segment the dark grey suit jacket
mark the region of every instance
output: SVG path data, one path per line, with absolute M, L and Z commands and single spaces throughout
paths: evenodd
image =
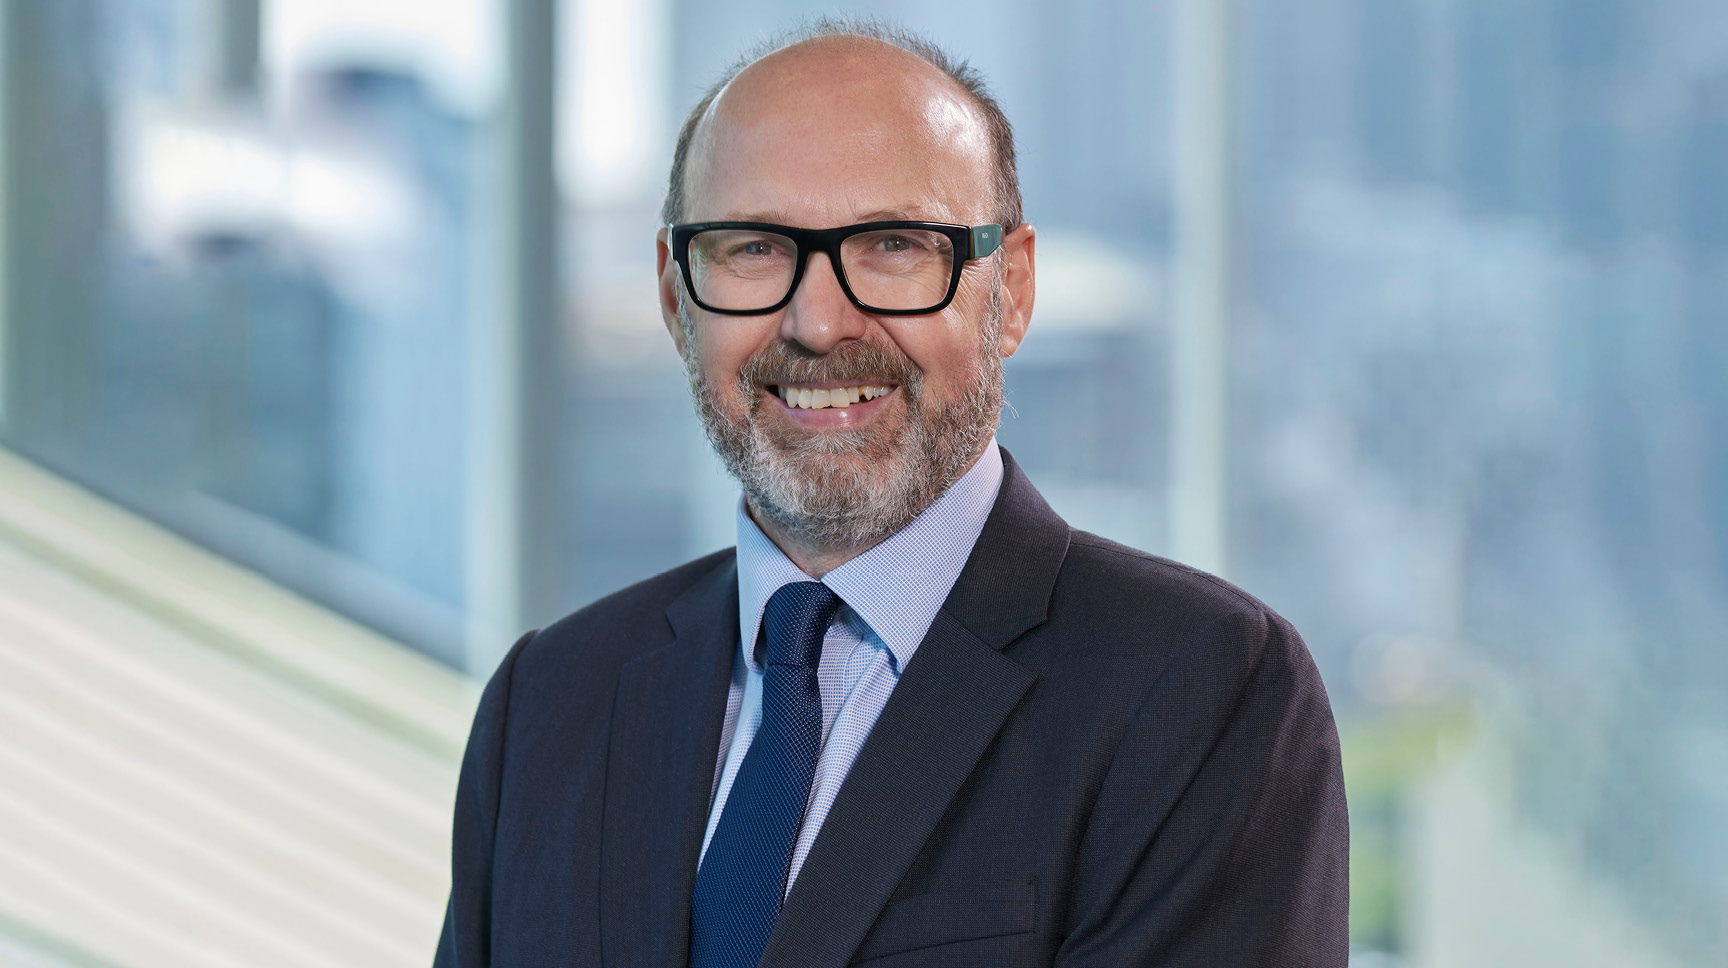
M 1347 961 L 1347 818 L 1336 731 L 1321 680 L 1297 632 L 1264 605 L 1221 580 L 1067 527 L 1008 456 L 1001 493 L 973 553 L 858 756 L 783 908 L 761 966 L 1142 966 L 1345 966 Z M 691 901 L 738 633 L 735 559 L 728 549 L 618 592 L 517 643 L 486 688 L 465 757 L 455 811 L 452 894 L 435 964 L 440 968 L 685 967 Z

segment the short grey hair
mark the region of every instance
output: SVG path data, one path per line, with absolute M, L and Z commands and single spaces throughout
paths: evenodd
M 722 90 L 745 68 L 760 58 L 788 46 L 823 37 L 855 37 L 881 41 L 913 54 L 949 76 L 964 89 L 983 114 L 994 155 L 994 217 L 1007 231 L 1017 227 L 1023 222 L 1023 201 L 1019 185 L 1012 128 L 1003 110 L 987 89 L 982 74 L 967 61 L 959 61 L 936 44 L 908 30 L 873 18 L 823 17 L 805 23 L 754 48 L 729 67 L 696 104 L 683 122 L 676 142 L 667 191 L 661 213 L 662 224 L 673 224 L 683 220 L 686 209 L 685 176 L 689 152 L 700 122 Z

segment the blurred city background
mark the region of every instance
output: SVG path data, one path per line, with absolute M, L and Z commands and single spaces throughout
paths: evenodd
M 443 912 L 450 797 L 476 689 L 517 633 L 731 539 L 735 490 L 705 446 L 653 297 L 655 219 L 675 124 L 737 54 L 826 5 L 789 0 L 0 0 L 0 964 L 21 966 L 426 965 Z M 850 8 L 920 30 L 982 68 L 1017 128 L 1028 216 L 1039 228 L 1039 298 L 1030 336 L 1010 365 L 1001 440 L 1071 524 L 1220 571 L 1290 618 L 1307 638 L 1339 716 L 1352 811 L 1352 964 L 1374 968 L 1728 966 L 1728 5 L 1718 0 L 873 0 Z

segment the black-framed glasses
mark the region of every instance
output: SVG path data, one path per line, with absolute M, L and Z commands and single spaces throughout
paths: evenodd
M 761 222 L 721 221 L 670 226 L 670 248 L 694 303 L 708 312 L 736 315 L 759 315 L 775 312 L 787 306 L 803 275 L 811 253 L 822 252 L 828 256 L 843 292 L 864 312 L 882 315 L 923 315 L 944 309 L 954 298 L 965 261 L 987 257 L 1002 244 L 1002 226 L 995 224 L 973 226 L 917 221 L 877 221 L 821 230 L 803 229 Z

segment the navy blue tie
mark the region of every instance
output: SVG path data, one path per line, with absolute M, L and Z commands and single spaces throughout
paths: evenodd
M 763 676 L 762 719 L 738 773 L 699 870 L 693 896 L 690 968 L 751 968 L 757 964 L 781 907 L 793 852 L 804 814 L 821 745 L 822 709 L 817 674 L 823 639 L 840 600 L 826 587 L 813 581 L 783 585 L 767 602 L 763 625 L 768 654 Z

